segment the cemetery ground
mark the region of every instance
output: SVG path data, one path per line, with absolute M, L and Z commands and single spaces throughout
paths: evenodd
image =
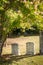
M 12 55 L 14 56 L 10 55 L 6 55 L 2 57 L 4 58 L 1 60 L 0 58 L 0 65 L 43 65 L 43 55 L 39 55 L 31 56 L 27 55 L 17 56 Z

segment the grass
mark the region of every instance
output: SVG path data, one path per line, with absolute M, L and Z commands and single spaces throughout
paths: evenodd
M 24 56 L 10 56 L 3 59 L 6 59 L 2 61 L 1 60 L 0 65 L 43 65 L 43 55 L 31 56 L 26 55 Z

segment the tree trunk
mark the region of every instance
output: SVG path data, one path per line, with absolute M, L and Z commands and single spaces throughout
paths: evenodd
M 6 35 L 3 35 L 1 40 L 0 41 L 0 57 L 2 54 L 3 46 L 5 41 L 7 37 L 7 33 Z
M 3 46 L 6 39 L 7 34 L 5 34 L 5 30 L 3 30 L 3 15 L 1 13 L 0 20 L 0 57 L 1 57 Z

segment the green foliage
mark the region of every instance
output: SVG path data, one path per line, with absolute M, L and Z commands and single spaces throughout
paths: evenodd
M 41 2 L 38 7 L 39 10 L 42 11 L 43 11 L 43 2 Z
M 31 29 L 29 28 L 33 29 L 32 28 L 36 29 L 34 26 L 38 27 L 37 28 L 37 30 L 40 30 L 38 31 L 43 30 L 43 18 L 41 14 L 39 13 L 43 12 L 43 2 L 39 2 L 38 6 L 37 7 L 37 12 L 34 8 L 34 4 L 36 7 L 37 3 L 36 5 L 32 2 L 29 0 L 25 1 L 27 2 L 23 1 L 25 2 L 18 0 L 0 0 L 0 12 L 2 17 L 1 18 L 3 29 L 5 29 L 4 32 L 8 32 L 7 33 L 11 31 L 12 31 L 12 29 L 16 28 L 20 28 L 20 27 L 24 29 L 26 28 Z

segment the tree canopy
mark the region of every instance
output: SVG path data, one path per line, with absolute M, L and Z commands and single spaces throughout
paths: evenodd
M 11 31 L 12 29 L 14 29 L 14 28 L 23 28 L 25 30 L 26 27 L 27 29 L 35 29 L 40 31 L 40 30 L 43 30 L 43 1 L 42 0 L 0 0 L 0 26 L 1 26 L 1 29 L 0 30 L 2 29 L 3 32 L 2 32 L 2 34 L 6 34 Z M 37 29 L 36 28 L 37 28 Z M 1 31 L 0 32 L 1 32 Z

